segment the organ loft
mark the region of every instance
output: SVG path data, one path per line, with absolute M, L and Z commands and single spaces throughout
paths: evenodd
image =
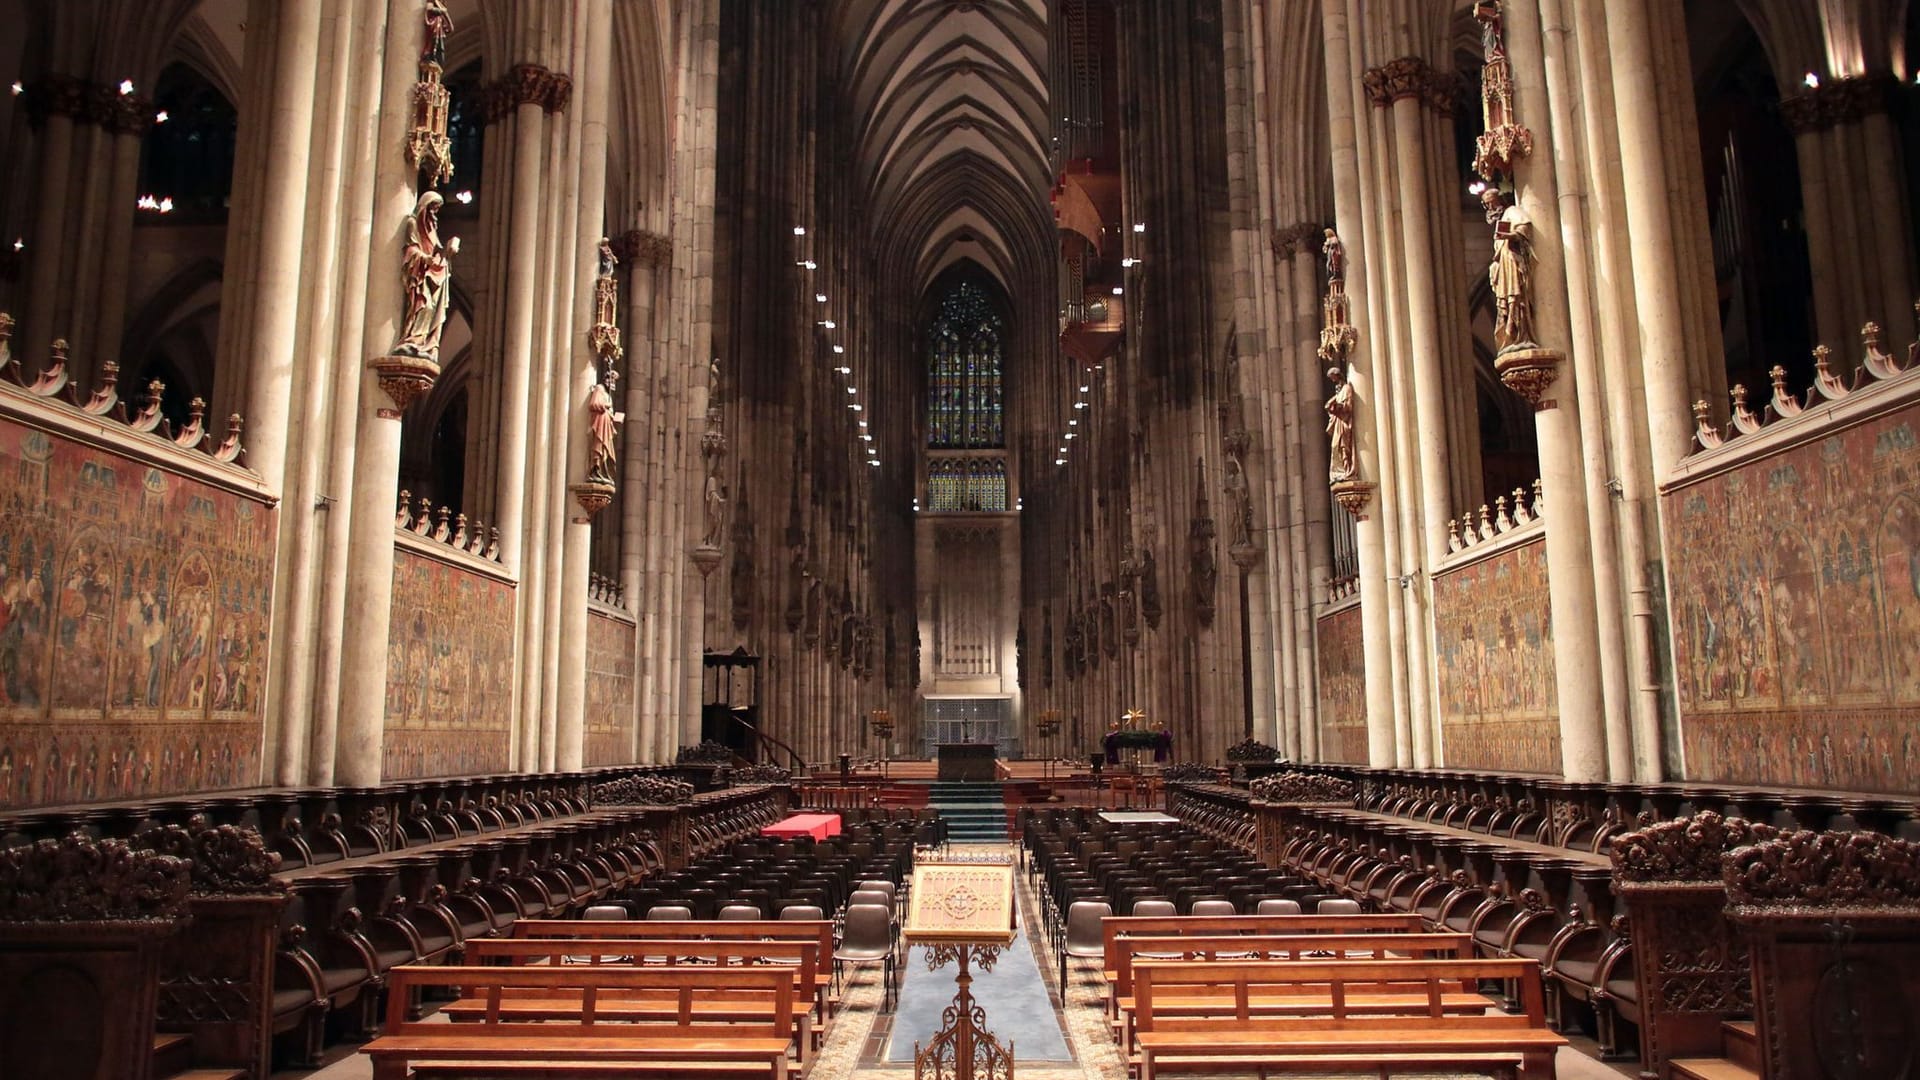
M 809 1080 L 1356 1076 L 1594 1080 L 1896 1080 L 1920 1047 L 1920 12 L 1903 0 L 0 0 L 0 683 L 0 1076 L 25 1080 L 420 1080 L 698 1076 Z

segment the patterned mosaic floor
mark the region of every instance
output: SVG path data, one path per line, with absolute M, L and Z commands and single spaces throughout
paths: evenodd
M 807 1074 L 807 1080 L 906 1080 L 912 1076 L 912 1064 L 885 1061 L 892 1017 L 880 1013 L 882 973 L 877 965 L 852 972 L 842 990 L 843 1004 L 824 1045 Z M 1126 1066 L 1106 1028 L 1100 967 L 1089 961 L 1070 967 L 1064 1025 L 1074 1060 L 1070 1063 L 1015 1063 L 1018 1080 L 1127 1080 Z M 328 1055 L 330 1063 L 316 1072 L 277 1072 L 273 1080 L 370 1080 L 371 1070 L 367 1059 L 347 1048 L 336 1048 Z M 1604 1064 L 1574 1048 L 1566 1048 L 1557 1059 L 1557 1080 L 1617 1080 L 1636 1071 Z M 1022 925 L 1037 939 L 1041 923 L 1037 900 L 1022 874 L 1017 876 Z M 1057 964 L 1042 938 L 1035 964 L 1049 991 L 1057 1001 Z M 983 858 L 1012 853 L 1009 845 L 953 845 L 955 856 Z M 902 967 L 902 979 L 948 979 L 919 965 L 916 970 Z M 1396 1080 L 1469 1080 L 1469 1076 L 1405 1077 Z M 1272 1073 L 1261 1079 L 1250 1074 L 1243 1080 L 1283 1080 L 1284 1074 Z

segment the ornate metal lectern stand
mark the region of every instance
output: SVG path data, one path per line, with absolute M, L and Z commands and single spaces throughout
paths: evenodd
M 989 973 L 1005 948 L 1014 940 L 1013 866 L 1009 863 L 922 863 L 914 869 L 909 917 L 902 932 L 907 941 L 927 947 L 928 969 L 935 972 L 950 962 L 957 964 L 955 1001 L 944 1010 L 942 1027 L 924 1047 L 915 1043 L 915 1080 L 1013 1080 L 1012 1043 L 1005 1046 L 985 1027 L 985 1010 L 971 995 L 972 963 Z

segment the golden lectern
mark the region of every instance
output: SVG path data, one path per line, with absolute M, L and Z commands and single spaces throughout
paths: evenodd
M 942 1012 L 943 1025 L 924 1048 L 915 1043 L 915 1080 L 1013 1080 L 1013 1044 L 1002 1045 L 985 1027 L 985 1010 L 972 999 L 970 961 L 990 972 L 1001 953 L 1015 939 L 1014 871 L 1011 862 L 934 862 L 917 865 L 913 871 L 910 906 L 902 935 L 908 942 L 925 946 L 929 971 L 937 971 L 951 960 L 957 964 L 955 1001 Z

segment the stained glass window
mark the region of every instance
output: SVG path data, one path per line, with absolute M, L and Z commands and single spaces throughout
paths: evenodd
M 1004 446 L 1002 415 L 1002 351 L 1003 323 L 982 285 L 964 280 L 948 290 L 929 329 L 928 446 L 938 449 L 997 448 Z

